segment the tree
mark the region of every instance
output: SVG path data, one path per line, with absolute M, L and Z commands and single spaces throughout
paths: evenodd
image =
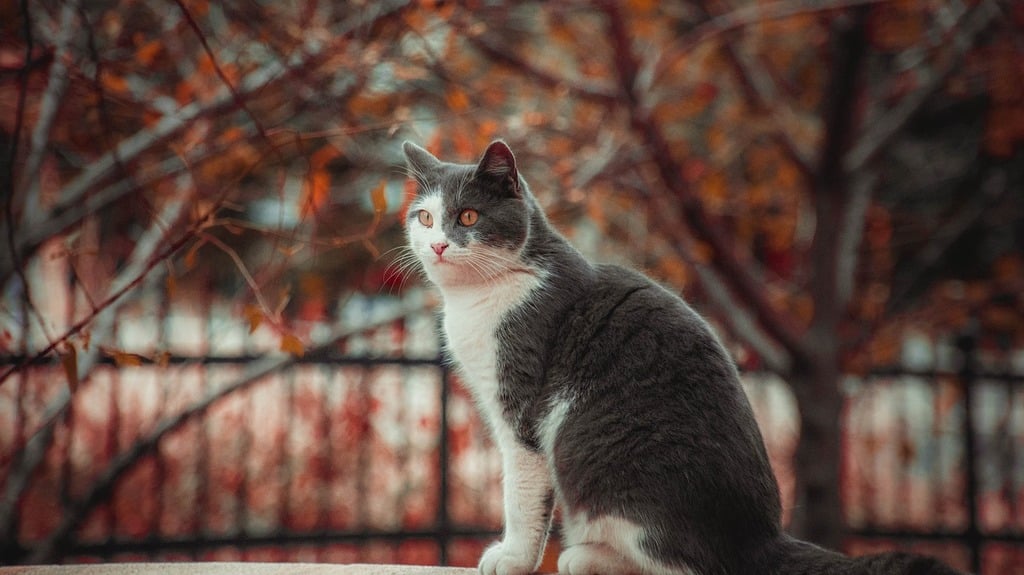
M 407 3 L 169 3 L 170 10 L 132 3 L 33 3 L 9 8 L 0 51 L 8 67 L 0 80 L 0 130 L 7 144 L 0 283 L 36 310 L 43 288 L 31 276 L 45 246 L 63 246 L 95 311 L 23 345 L 29 357 L 59 354 L 71 384 L 10 463 L 1 511 L 13 508 L 78 386 L 86 385 L 115 309 L 143 282 L 167 273 L 168 288 L 187 294 L 198 269 L 212 273 L 220 290 L 245 294 L 240 313 L 279 332 L 283 349 L 299 353 L 305 345 L 289 326 L 303 299 L 332 299 L 367 286 L 358 269 L 380 270 L 377 254 L 398 243 L 401 196 L 397 131 L 446 156 L 471 160 L 496 136 L 509 140 L 554 218 L 583 242 L 597 230 L 603 238 L 588 249 L 625 255 L 692 297 L 725 328 L 744 367 L 769 369 L 789 380 L 802 412 L 794 528 L 804 536 L 837 547 L 843 536 L 840 493 L 841 375 L 890 363 L 908 319 L 944 334 L 964 327 L 969 317 L 920 313 L 928 298 L 951 279 L 1002 280 L 971 303 L 1005 345 L 1021 345 L 1021 305 L 1004 297 L 1021 285 L 1020 230 L 1021 140 L 1024 133 L 1020 32 L 1024 16 L 1018 4 L 993 0 L 929 2 L 869 0 L 706 2 L 665 4 L 614 1 L 424 6 Z M 316 295 L 286 288 L 309 276 L 330 278 Z

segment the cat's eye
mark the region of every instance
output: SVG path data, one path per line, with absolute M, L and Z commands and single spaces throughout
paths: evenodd
M 433 222 L 432 216 L 428 211 L 424 210 L 420 210 L 418 213 L 418 220 L 423 226 L 428 227 L 432 227 Z
M 472 226 L 478 221 L 479 215 L 477 211 L 472 209 L 465 209 L 460 213 L 459 218 L 459 222 L 464 226 Z

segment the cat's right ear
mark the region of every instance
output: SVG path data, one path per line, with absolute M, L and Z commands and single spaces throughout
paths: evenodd
M 407 165 L 412 173 L 416 175 L 424 174 L 431 171 L 439 166 L 442 163 L 428 151 L 410 141 L 403 142 L 403 149 L 406 159 Z

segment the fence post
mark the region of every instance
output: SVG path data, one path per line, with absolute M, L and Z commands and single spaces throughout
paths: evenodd
M 441 377 L 440 404 L 439 452 L 439 490 L 437 522 L 439 553 L 438 557 L 440 565 L 448 566 L 448 546 L 451 541 L 449 507 L 449 477 L 450 455 L 448 442 L 449 410 L 451 379 L 451 373 L 443 358 L 439 356 L 438 361 Z
M 964 331 L 957 339 L 956 343 L 961 355 L 959 378 L 964 401 L 963 435 L 966 479 L 965 484 L 965 495 L 968 513 L 968 522 L 965 537 L 969 549 L 971 572 L 977 574 L 981 573 L 981 536 L 978 523 L 978 503 L 979 493 L 976 466 L 977 449 L 972 396 L 977 376 L 976 337 L 973 331 Z

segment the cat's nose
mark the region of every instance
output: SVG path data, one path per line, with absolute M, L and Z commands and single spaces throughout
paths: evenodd
M 447 242 L 436 242 L 430 244 L 433 250 L 438 256 L 442 255 L 449 245 Z

